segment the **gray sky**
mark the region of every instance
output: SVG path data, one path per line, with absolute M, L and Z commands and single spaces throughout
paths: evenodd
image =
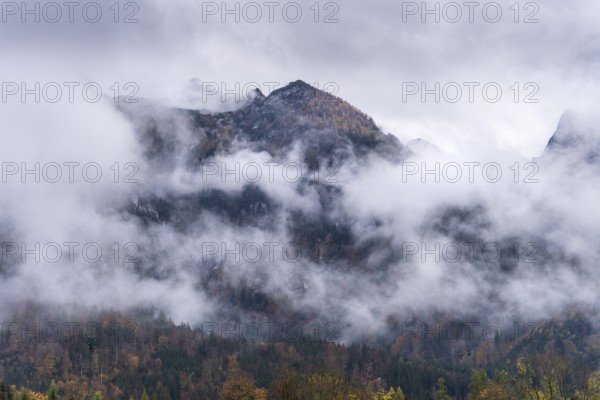
M 555 0 L 519 2 L 516 8 L 513 1 L 487 2 L 438 2 L 438 24 L 435 13 L 422 15 L 421 2 L 369 1 L 311 2 L 238 3 L 238 13 L 226 14 L 225 9 L 235 10 L 236 2 L 202 2 L 193 0 L 118 2 L 119 13 L 117 17 L 111 2 L 97 2 L 103 13 L 97 23 L 86 22 L 95 18 L 96 8 L 83 1 L 73 8 L 73 22 L 69 21 L 69 8 L 61 4 L 62 17 L 54 24 L 56 9 L 39 4 L 40 23 L 36 23 L 33 14 L 23 14 L 23 8 L 2 10 L 0 68 L 4 81 L 56 81 L 105 82 L 105 93 L 112 82 L 137 82 L 140 97 L 175 98 L 190 78 L 223 84 L 230 89 L 256 81 L 267 92 L 269 82 L 285 83 L 298 79 L 322 85 L 332 82 L 327 88 L 371 115 L 384 130 L 395 134 L 405 141 L 422 136 L 449 151 L 461 151 L 464 145 L 499 148 L 531 157 L 540 153 L 564 110 L 595 104 L 598 81 L 597 65 L 600 46 L 597 24 L 600 5 L 582 0 L 566 2 Z M 403 99 L 403 87 L 408 81 L 433 89 L 440 82 L 440 102 L 436 103 L 432 93 L 423 104 L 419 93 Z M 489 83 L 503 90 L 498 102 L 492 104 L 483 97 L 483 86 Z M 473 102 L 469 102 L 469 88 L 463 82 L 475 82 Z M 463 95 L 455 104 L 445 100 L 455 98 L 458 85 Z M 299 22 L 292 23 L 298 8 L 303 12 Z M 436 3 L 430 0 L 425 8 L 435 11 Z M 493 99 L 496 90 L 493 86 L 487 93 Z M 538 103 L 524 103 L 527 95 Z M 28 8 L 34 9 L 36 3 L 28 0 Z M 498 8 L 503 14 L 494 22 Z M 123 23 L 128 17 L 136 23 Z M 519 103 L 513 100 L 518 91 Z

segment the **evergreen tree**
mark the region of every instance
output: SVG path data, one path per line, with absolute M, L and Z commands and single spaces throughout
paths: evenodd
M 9 385 L 6 385 L 3 381 L 1 382 L 0 383 L 0 400 L 13 400 L 14 398 L 14 394 Z
M 444 378 L 440 377 L 437 382 L 436 387 L 435 396 L 435 400 L 453 400 L 447 392 Z
M 473 369 L 471 375 L 471 382 L 469 388 L 469 397 L 471 400 L 475 400 L 479 398 L 480 393 L 482 393 L 488 386 L 488 377 L 486 371 L 482 369 Z
M 52 379 L 50 387 L 48 391 L 47 396 L 48 400 L 60 400 L 60 398 L 58 395 L 58 390 L 55 382 Z

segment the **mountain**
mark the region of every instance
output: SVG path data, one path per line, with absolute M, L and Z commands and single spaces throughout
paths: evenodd
M 564 271 L 580 276 L 585 266 L 585 257 L 571 249 L 556 230 L 556 220 L 570 221 L 569 211 L 544 201 L 542 193 L 557 191 L 551 186 L 514 183 L 513 170 L 505 165 L 505 180 L 495 186 L 479 176 L 474 184 L 463 179 L 461 186 L 440 182 L 427 186 L 416 179 L 408 183 L 402 180 L 404 161 L 417 161 L 420 150 L 435 160 L 450 160 L 449 156 L 423 140 L 404 145 L 391 135 L 383 134 L 371 118 L 344 101 L 298 80 L 265 96 L 257 90 L 251 100 L 235 111 L 209 113 L 198 110 L 168 107 L 150 102 L 119 106 L 134 125 L 146 159 L 147 178 L 136 195 L 122 210 L 123 217 L 137 226 L 144 237 L 134 269 L 139 276 L 166 282 L 185 273 L 192 277 L 195 289 L 214 301 L 223 315 L 261 315 L 266 318 L 294 314 L 299 319 L 333 315 L 345 318 L 354 311 L 336 285 L 360 285 L 365 292 L 390 293 L 417 278 L 428 290 L 452 284 L 469 286 L 471 295 L 486 300 L 470 307 L 468 311 L 482 316 L 517 306 L 528 298 L 510 298 L 506 295 L 534 280 L 541 281 Z M 236 164 L 297 162 L 305 172 L 298 180 L 268 181 L 266 177 L 257 182 L 219 175 L 212 182 L 201 180 L 208 164 L 231 170 Z M 246 262 L 217 251 L 205 255 L 205 243 L 228 248 L 263 242 L 297 246 L 299 255 L 292 263 L 282 253 L 273 261 Z M 564 118 L 544 154 L 557 154 L 564 149 L 591 150 L 589 144 L 579 145 L 579 135 Z M 435 260 L 423 253 L 433 246 L 440 247 L 433 252 L 456 251 L 462 256 L 456 261 Z M 371 299 L 381 321 L 392 317 L 399 311 L 389 308 L 374 294 Z M 464 312 L 450 302 L 434 304 L 422 307 Z M 334 171 L 335 180 L 315 179 L 315 174 Z M 413 255 L 406 243 L 424 248 Z M 427 276 L 419 272 L 430 269 L 438 271 Z M 509 205 L 497 206 L 501 198 Z M 568 228 L 578 233 L 576 223 Z M 524 205 L 535 204 L 533 212 Z M 582 138 L 593 141 L 592 134 Z
M 393 160 L 399 161 L 410 153 L 392 134 L 383 134 L 372 119 L 340 98 L 315 88 L 305 82 L 298 80 L 265 96 L 258 90 L 251 101 L 238 110 L 220 113 L 210 113 L 187 109 L 172 109 L 143 102 L 134 106 L 126 105 L 119 107 L 136 125 L 148 156 L 163 163 L 171 160 L 181 146 L 181 128 L 189 130 L 189 142 L 182 146 L 188 148 L 185 158 L 189 166 L 197 166 L 216 154 L 233 151 L 239 143 L 255 152 L 265 151 L 274 156 L 284 156 L 296 143 L 303 146 L 303 160 L 310 170 L 316 170 L 321 165 L 334 162 L 340 165 L 346 159 L 353 156 L 363 157 L 372 152 Z
M 441 153 L 441 149 L 427 140 L 420 138 L 414 139 L 406 143 L 406 146 L 412 151 L 417 154 L 428 153 L 439 154 Z
M 99 289 L 103 308 L 114 306 L 116 310 L 65 311 L 52 302 L 19 305 L 6 320 L 6 338 L 0 344 L 0 379 L 42 391 L 56 378 L 65 398 L 85 398 L 78 391 L 93 384 L 110 399 L 137 398 L 147 389 L 153 399 L 217 399 L 240 372 L 232 366 L 237 356 L 241 369 L 273 398 L 291 382 L 303 386 L 348 383 L 348 390 L 362 391 L 338 398 L 384 398 L 367 393 L 400 386 L 410 399 L 432 399 L 438 377 L 444 377 L 454 398 L 519 399 L 538 394 L 560 382 L 572 382 L 560 398 L 575 398 L 598 382 L 600 343 L 597 310 L 597 236 L 595 179 L 582 180 L 558 160 L 593 173 L 598 153 L 595 125 L 565 115 L 540 160 L 558 168 L 540 168 L 537 184 L 514 182 L 513 159 L 505 168 L 505 180 L 496 184 L 483 180 L 478 169 L 473 182 L 454 183 L 402 179 L 405 165 L 422 168 L 421 162 L 462 162 L 423 140 L 403 144 L 380 130 L 371 118 L 342 100 L 297 81 L 266 96 L 257 90 L 250 101 L 229 112 L 210 112 L 143 101 L 138 104 L 119 104 L 119 110 L 130 119 L 140 142 L 140 183 L 109 203 L 101 201 L 93 211 L 115 222 L 136 250 L 125 262 L 112 262 L 112 251 L 103 263 L 68 263 L 64 269 L 44 270 L 44 285 L 24 288 L 35 296 L 47 292 L 45 299 L 61 296 L 81 286 L 78 300 Z M 297 163 L 306 173 L 298 179 L 239 179 L 239 169 L 252 163 Z M 21 241 L 10 224 L 0 226 L 3 249 L 0 273 L 7 281 L 23 271 L 25 280 L 32 275 L 6 252 Z M 72 323 L 75 314 L 85 326 L 93 320 L 110 329 L 105 337 L 85 337 L 84 331 L 59 344 L 49 331 Z M 485 371 L 472 368 L 487 369 L 487 396 L 473 396 L 470 390 Z M 204 180 L 208 167 L 223 166 L 235 173 Z M 315 398 L 316 392 L 309 391 L 294 398 Z M 476 160 L 498 157 L 492 150 Z M 292 255 L 281 250 L 292 243 Z M 518 387 L 525 391 L 503 396 Z M 40 332 L 37 321 L 48 322 Z M 436 174 L 428 163 L 427 174 Z
M 190 109 L 172 108 L 149 102 L 118 107 L 132 121 L 147 160 L 151 179 L 123 211 L 148 233 L 168 227 L 185 240 L 197 237 L 212 241 L 230 229 L 273 238 L 282 243 L 292 243 L 302 249 L 299 262 L 326 266 L 332 270 L 365 269 L 381 269 L 391 264 L 398 255 L 390 244 L 388 235 L 378 235 L 366 238 L 354 231 L 355 216 L 341 205 L 344 195 L 342 186 L 333 179 L 340 170 L 364 167 L 371 157 L 397 164 L 413 153 L 390 134 L 384 134 L 370 117 L 341 99 L 311 86 L 302 81 L 296 81 L 265 96 L 259 91 L 255 92 L 252 100 L 235 111 L 211 113 Z M 192 260 L 188 264 L 198 278 L 198 287 L 228 306 L 273 315 L 285 309 L 285 298 L 305 293 L 305 281 L 298 272 L 290 278 L 290 291 L 282 295 L 268 291 L 266 283 L 252 286 L 239 285 L 227 277 L 227 262 L 217 255 L 204 258 L 197 246 L 198 253 L 184 255 Z M 236 189 L 219 183 L 212 185 L 200 181 L 182 193 L 160 180 L 165 176 L 172 177 L 175 171 L 184 170 L 193 175 L 201 175 L 208 164 L 230 157 L 230 164 L 239 162 L 238 154 L 266 157 L 271 161 L 282 163 L 298 160 L 304 173 L 298 181 L 270 185 L 266 178 L 257 183 L 241 181 L 235 184 Z M 159 251 L 160 242 L 140 247 L 140 262 L 135 265 L 136 272 L 142 276 L 160 280 L 167 279 L 177 274 L 178 264 Z M 293 192 L 282 197 L 279 187 L 289 185 Z M 273 264 L 266 263 L 261 271 L 273 270 Z M 259 268 L 253 265 L 255 274 L 261 275 Z
M 567 112 L 561 117 L 556 130 L 550 139 L 540 159 L 543 160 L 557 159 L 562 159 L 578 165 L 581 163 L 588 164 L 598 164 L 600 161 L 600 133 L 596 124 L 583 116 L 572 112 Z

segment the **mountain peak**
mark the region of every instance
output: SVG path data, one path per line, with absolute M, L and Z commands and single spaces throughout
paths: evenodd
M 286 89 L 290 90 L 291 89 L 312 90 L 316 89 L 313 86 L 301 80 L 297 80 L 292 82 L 280 89 Z
M 313 96 L 317 94 L 318 89 L 305 82 L 301 80 L 296 80 L 283 87 L 277 89 L 270 93 L 271 94 L 267 97 L 272 100 L 283 99 L 306 99 L 307 95 Z
M 582 161 L 589 164 L 596 164 L 600 159 L 600 147 L 599 132 L 596 118 L 589 119 L 586 115 L 581 115 L 574 112 L 565 112 L 561 117 L 555 132 L 549 141 L 541 157 L 555 156 L 564 157 L 566 156 L 571 158 L 575 161 Z
M 291 84 L 287 85 L 289 86 L 304 88 L 312 88 L 312 86 L 305 82 L 301 80 L 297 80 L 289 83 Z
M 340 163 L 346 158 L 354 156 L 362 157 L 372 152 L 393 160 L 398 160 L 406 156 L 407 150 L 393 135 L 385 135 L 369 116 L 339 97 L 318 89 L 300 79 L 273 91 L 266 97 L 256 88 L 251 94 L 251 100 L 244 106 L 235 110 L 212 113 L 189 109 L 185 110 L 174 109 L 167 120 L 141 113 L 137 119 L 148 143 L 149 153 L 166 158 L 172 157 L 178 142 L 171 126 L 179 124 L 178 119 L 184 119 L 196 136 L 199 144 L 190 151 L 190 164 L 194 165 L 220 152 L 230 151 L 236 143 L 243 143 L 256 152 L 265 151 L 272 155 L 282 156 L 291 150 L 295 144 L 300 144 L 304 153 L 303 159 L 310 169 L 315 169 L 327 162 L 333 161 Z
M 249 93 L 249 97 L 253 100 L 261 99 L 265 99 L 266 97 L 259 88 L 255 88 Z
M 406 147 L 407 147 L 412 151 L 416 153 L 429 153 L 427 152 L 436 153 L 440 153 L 441 149 L 437 146 L 430 142 L 426 140 L 421 138 L 416 138 L 418 139 L 413 139 L 406 143 Z

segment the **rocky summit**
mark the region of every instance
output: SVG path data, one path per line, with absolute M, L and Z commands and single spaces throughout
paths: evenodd
M 163 163 L 171 159 L 181 143 L 181 129 L 187 129 L 191 137 L 185 157 L 190 166 L 198 165 L 215 154 L 232 151 L 240 143 L 255 152 L 265 151 L 274 156 L 284 156 L 296 143 L 302 147 L 303 160 L 310 169 L 314 170 L 329 162 L 341 163 L 350 156 L 363 156 L 373 153 L 398 161 L 410 153 L 392 134 L 384 134 L 371 118 L 353 106 L 339 98 L 299 80 L 272 92 L 266 98 L 259 90 L 251 101 L 234 111 L 219 113 L 208 113 L 197 110 L 171 108 L 154 105 L 121 106 L 121 110 L 135 122 L 147 155 Z

